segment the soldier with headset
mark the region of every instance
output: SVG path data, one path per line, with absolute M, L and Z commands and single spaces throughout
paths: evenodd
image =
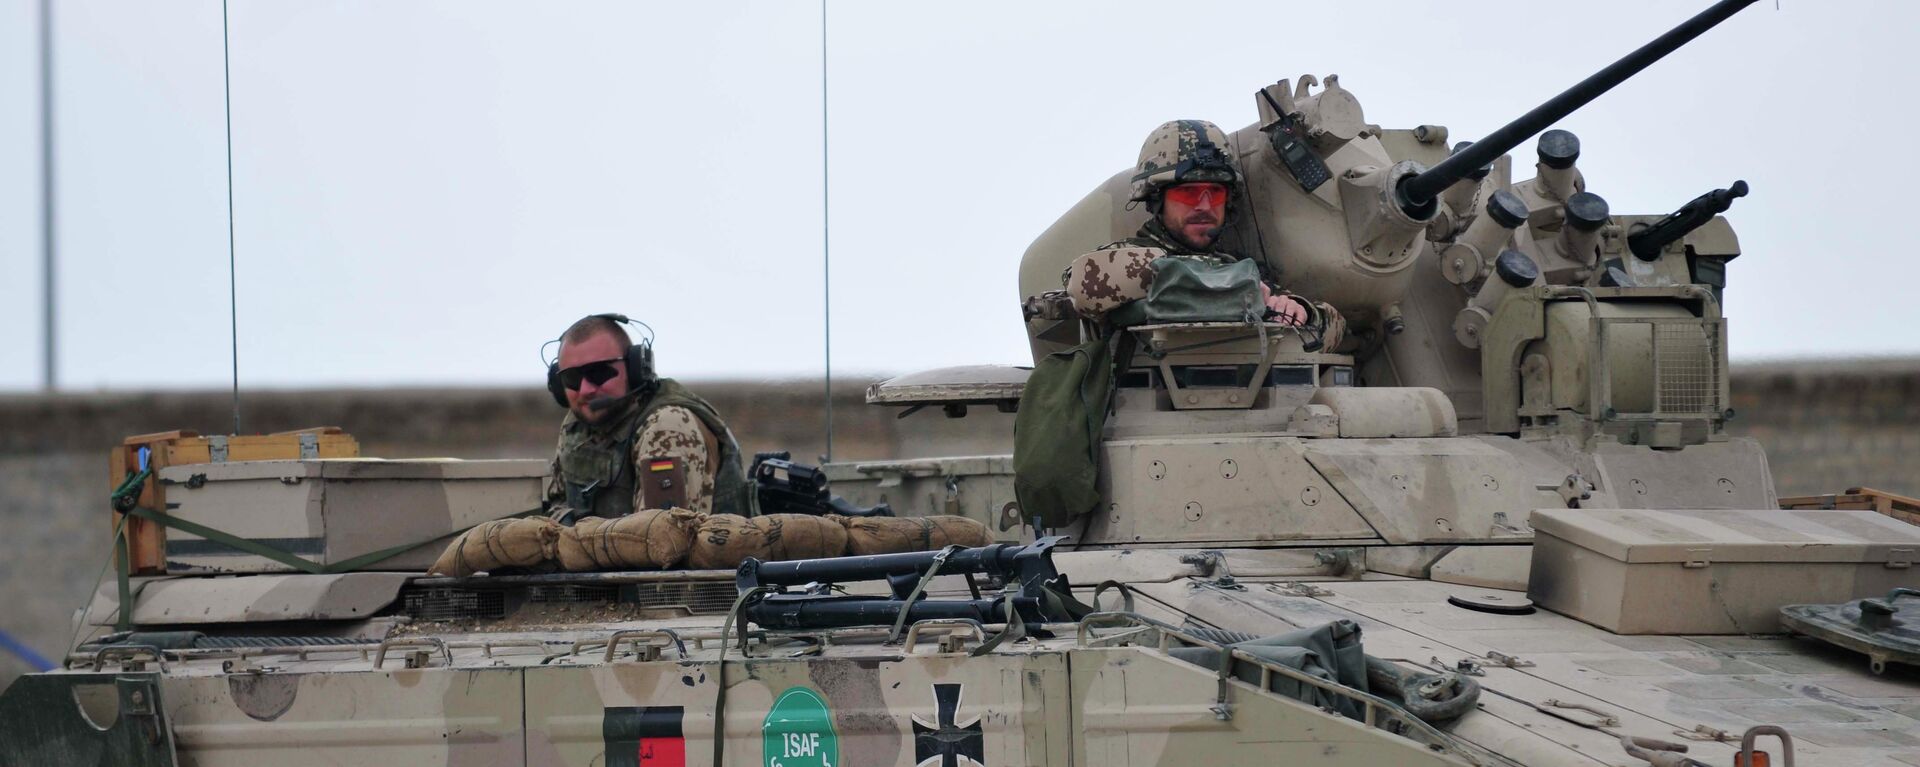
M 748 513 L 740 455 L 736 441 L 711 405 L 672 379 L 658 377 L 653 366 L 651 329 L 620 314 L 595 314 L 575 322 L 554 343 L 560 344 L 557 358 L 548 364 L 547 388 L 557 403 L 569 411 L 561 427 L 548 494 L 551 515 L 567 524 L 582 516 L 619 517 L 643 508 L 681 508 L 710 513 Z M 647 328 L 649 337 L 635 344 L 621 324 Z

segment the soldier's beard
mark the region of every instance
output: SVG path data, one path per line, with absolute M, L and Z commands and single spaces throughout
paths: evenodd
M 1211 246 L 1217 237 L 1220 225 L 1217 217 L 1206 215 L 1195 215 L 1187 218 L 1185 222 L 1175 231 L 1179 238 L 1187 244 L 1197 249 L 1205 249 Z
M 606 420 L 618 411 L 623 400 L 627 399 L 628 395 L 614 396 L 602 395 L 580 402 L 574 410 L 576 417 L 588 423 L 599 423 Z
M 595 423 L 605 418 L 608 412 L 604 410 L 596 410 L 591 407 L 592 402 L 603 398 L 597 398 L 593 400 L 582 402 L 574 409 L 574 413 L 577 418 L 588 423 Z

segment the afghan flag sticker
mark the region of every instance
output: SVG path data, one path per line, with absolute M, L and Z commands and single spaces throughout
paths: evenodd
M 658 706 L 654 707 L 610 707 L 603 710 L 603 739 L 606 767 L 685 767 L 685 742 L 682 728 L 683 706 Z

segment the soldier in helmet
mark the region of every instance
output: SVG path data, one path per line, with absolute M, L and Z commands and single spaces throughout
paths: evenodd
M 1200 120 L 1174 120 L 1156 128 L 1142 147 L 1137 172 L 1132 178 L 1132 202 L 1145 204 L 1153 217 L 1132 236 L 1075 259 L 1065 273 L 1066 293 L 1082 317 L 1097 318 L 1121 305 L 1146 297 L 1153 276 L 1152 261 L 1163 256 L 1198 259 L 1225 265 L 1242 257 L 1215 249 L 1219 234 L 1242 199 L 1242 176 L 1234 166 L 1224 133 L 1214 124 Z M 1345 326 L 1339 314 L 1329 304 L 1309 301 L 1281 290 L 1262 263 L 1262 289 L 1268 317 L 1283 324 L 1319 328 L 1326 348 L 1338 346 Z
M 713 407 L 672 379 L 658 377 L 653 369 L 650 341 L 635 345 L 619 323 L 630 322 L 623 315 L 591 315 L 576 322 L 560 336 L 558 359 L 549 367 L 548 390 L 569 411 L 562 424 L 548 494 L 551 515 L 568 523 L 581 516 L 619 517 L 641 508 L 676 507 L 711 513 L 746 513 L 739 447 Z

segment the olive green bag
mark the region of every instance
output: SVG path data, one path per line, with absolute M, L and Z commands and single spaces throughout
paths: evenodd
M 1260 294 L 1260 275 L 1257 264 L 1251 260 L 1241 260 L 1226 264 L 1216 264 L 1206 260 L 1163 256 L 1153 261 L 1154 278 L 1146 298 L 1119 308 L 1108 314 L 1114 325 L 1125 326 L 1148 324 L 1210 322 L 1255 322 L 1265 310 Z
M 1099 502 L 1097 483 L 1099 447 L 1113 387 L 1113 340 L 1105 334 L 1073 348 L 1051 354 L 1039 361 L 1027 381 L 1019 401 L 1014 428 L 1014 490 L 1024 522 L 1040 516 L 1043 527 L 1062 527 L 1092 510 Z

